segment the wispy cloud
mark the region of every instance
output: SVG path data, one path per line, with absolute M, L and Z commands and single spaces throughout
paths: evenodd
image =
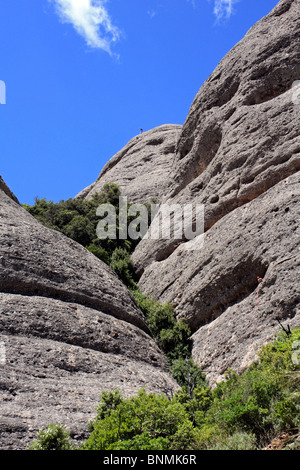
M 152 9 L 151 9 L 147 11 L 148 16 L 152 19 L 153 18 L 157 15 L 157 11 Z
M 234 12 L 234 10 L 233 5 L 239 1 L 240 0 L 206 0 L 209 2 L 213 2 L 213 12 L 216 18 L 217 22 L 229 19 Z M 203 0 L 185 0 L 189 3 L 195 8 L 200 5 Z
M 58 14 L 62 22 L 68 23 L 72 24 L 75 29 L 85 40 L 89 47 L 101 49 L 112 55 L 112 44 L 116 42 L 120 37 L 120 30 L 115 26 L 113 24 L 106 7 L 106 0 L 49 0 L 54 3 Z
M 223 19 L 229 19 L 233 12 L 233 4 L 236 3 L 236 0 L 215 0 L 214 5 L 214 13 L 216 17 L 217 21 L 219 21 Z

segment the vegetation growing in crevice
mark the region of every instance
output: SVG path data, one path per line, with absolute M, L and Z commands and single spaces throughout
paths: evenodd
M 164 351 L 170 365 L 176 359 L 189 357 L 191 348 L 190 339 L 191 331 L 185 319 L 177 320 L 172 304 L 168 302 L 164 304 L 154 300 L 149 296 L 143 294 L 140 290 L 136 288 L 136 289 L 130 291 L 132 292 L 140 309 L 143 313 L 147 322 L 149 328 L 153 336 L 157 341 L 163 351 Z

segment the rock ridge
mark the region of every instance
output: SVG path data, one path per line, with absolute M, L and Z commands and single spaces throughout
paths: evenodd
M 95 183 L 82 191 L 75 197 L 86 199 L 90 199 L 95 192 L 100 192 L 105 183 L 117 183 L 120 187 L 122 195 L 128 197 L 129 202 L 161 202 L 163 197 L 171 183 L 171 176 L 173 169 L 173 165 L 176 145 L 182 126 L 173 124 L 165 124 L 144 132 L 130 140 L 116 155 L 111 158 L 103 168 Z
M 119 388 L 123 396 L 131 396 L 144 386 L 148 391 L 171 394 L 179 387 L 168 372 L 165 357 L 150 335 L 142 313 L 128 290 L 110 268 L 78 244 L 59 233 L 42 225 L 0 189 L 0 410 L 1 414 L 0 433 L 0 446 L 2 450 L 25 450 L 40 428 L 52 424 L 62 424 L 70 430 L 72 437 L 79 441 L 88 437 L 87 424 L 95 415 L 101 392 Z

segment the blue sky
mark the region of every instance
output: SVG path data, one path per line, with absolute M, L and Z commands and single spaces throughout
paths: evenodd
M 6 84 L 6 105 L 0 105 L 0 174 L 22 203 L 33 204 L 35 197 L 44 197 L 55 202 L 73 197 L 81 190 L 95 180 L 106 162 L 142 129 L 147 130 L 166 123 L 183 124 L 196 93 L 223 57 L 246 33 L 251 26 L 268 13 L 277 4 L 277 0 L 32 0 L 1 0 L 0 5 L 0 80 Z

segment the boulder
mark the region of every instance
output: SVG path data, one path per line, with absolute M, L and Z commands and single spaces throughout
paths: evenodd
M 300 166 L 299 155 L 300 150 L 299 133 L 299 107 L 295 102 L 295 90 L 292 85 L 300 78 L 300 16 L 298 4 L 292 0 L 282 0 L 272 12 L 252 27 L 246 35 L 224 58 L 200 89 L 192 104 L 178 141 L 171 187 L 163 200 L 168 204 L 205 204 L 205 230 L 209 229 L 214 223 L 239 206 L 247 203 L 280 181 L 299 170 Z M 133 257 L 139 275 L 153 261 L 159 261 L 167 257 L 177 244 L 172 240 L 145 240 L 140 243 Z

